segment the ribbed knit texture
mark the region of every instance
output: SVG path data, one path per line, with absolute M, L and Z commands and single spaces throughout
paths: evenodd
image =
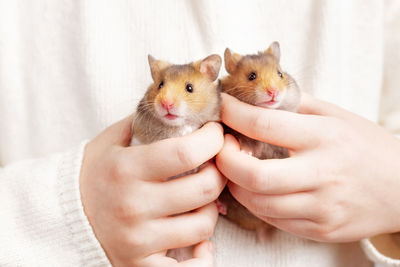
M 400 134 L 400 89 L 400 56 L 398 52 L 400 45 L 400 2 L 375 0 L 324 1 L 222 0 L 142 0 L 138 1 L 76 0 L 12 0 L 0 0 L 0 167 L 0 230 L 0 266 L 103 266 L 109 263 L 84 214 L 80 198 L 78 180 L 83 148 L 82 140 L 91 139 L 106 127 L 132 112 L 151 81 L 146 54 L 175 63 L 183 63 L 200 59 L 212 53 L 222 54 L 226 47 L 243 54 L 266 49 L 273 40 L 280 41 L 282 52 L 281 64 L 283 69 L 294 76 L 303 91 L 311 93 L 319 98 L 335 103 L 382 125 L 394 133 Z M 330 244 L 308 241 L 277 230 L 264 244 L 256 243 L 254 233 L 240 229 L 220 218 L 213 239 L 216 249 L 216 267 L 241 267 L 264 266 L 272 267 L 301 266 L 371 266 L 359 243 L 343 244 Z M 371 246 L 364 246 L 371 258 L 384 266 L 389 261 L 377 255 Z
M 254 232 L 241 229 L 225 219 L 220 217 L 212 240 L 215 244 L 215 255 L 217 266 L 252 267 L 266 266 L 315 267 L 336 267 L 359 266 L 373 266 L 367 260 L 358 243 L 338 244 L 330 244 L 311 241 L 274 229 L 270 232 L 270 236 L 262 243 L 257 242 Z
M 88 221 L 84 213 L 80 197 L 79 184 L 79 176 L 84 146 L 86 142 L 82 142 L 79 146 L 75 146 L 66 152 L 32 160 L 28 160 L 8 165 L 0 170 L 0 266 L 58 266 L 62 267 L 77 266 L 110 266 L 109 262 L 93 233 Z
M 398 259 L 394 259 L 390 258 L 378 251 L 370 241 L 369 239 L 365 239 L 361 241 L 362 246 L 369 259 L 377 263 L 378 263 L 376 267 L 381 267 L 388 266 L 399 267 L 400 265 L 400 260 Z
M 63 210 L 63 214 L 65 218 L 65 223 L 69 230 L 72 238 L 71 239 L 72 244 L 76 249 L 81 258 L 80 266 L 99 266 L 111 266 L 103 250 L 95 237 L 92 229 L 84 212 L 82 205 L 79 187 L 79 177 L 84 145 L 87 143 L 85 142 L 80 145 L 78 150 L 73 150 L 66 153 L 63 156 L 59 170 L 60 203 Z

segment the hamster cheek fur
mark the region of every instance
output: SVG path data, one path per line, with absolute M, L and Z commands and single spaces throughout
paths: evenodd
M 225 65 L 228 75 L 221 79 L 221 90 L 248 104 L 269 109 L 276 109 L 295 112 L 300 101 L 301 94 L 298 86 L 294 79 L 288 74 L 282 70 L 279 64 L 280 58 L 280 52 L 279 43 L 274 42 L 266 51 L 250 55 L 241 55 L 233 52 L 227 48 L 224 53 L 225 61 Z M 221 210 L 224 211 L 226 218 L 244 229 L 255 230 L 257 234 L 257 240 L 262 241 L 272 227 L 263 221 L 259 219 L 233 198 L 228 190 L 224 190 L 219 199 Z M 242 152 L 260 159 L 285 158 L 289 156 L 286 149 L 258 141 L 250 138 L 240 133 L 226 127 L 226 131 L 235 136 L 239 143 Z
M 221 101 L 220 91 L 215 81 L 217 79 L 222 60 L 219 55 L 213 54 L 201 60 L 185 64 L 172 64 L 155 58 L 149 55 L 148 58 L 153 82 L 148 88 L 144 96 L 140 101 L 136 109 L 136 114 L 132 123 L 133 144 L 141 143 L 146 144 L 154 142 L 163 139 L 182 136 L 190 133 L 199 128 L 208 121 L 218 121 L 219 117 Z

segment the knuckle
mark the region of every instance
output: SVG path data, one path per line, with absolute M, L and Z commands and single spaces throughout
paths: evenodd
M 217 188 L 215 184 L 211 183 L 205 183 L 207 184 L 203 186 L 202 191 L 202 198 L 205 199 L 210 200 L 214 200 L 217 196 Z
M 201 189 L 202 187 L 201 194 L 202 198 L 207 200 L 211 201 L 217 198 L 219 193 L 219 187 L 220 187 L 216 178 L 212 175 L 208 175 L 207 179 L 205 179 L 201 181 L 202 184 Z
M 196 163 L 195 157 L 195 153 L 193 153 L 195 150 L 192 145 L 189 144 L 189 142 L 182 142 L 178 144 L 176 148 L 176 155 L 180 163 L 184 166 L 189 166 L 193 167 L 197 166 Z
M 143 206 L 136 202 L 124 201 L 122 201 L 113 207 L 113 214 L 115 218 L 127 224 L 131 224 L 145 217 L 146 213 L 145 209 Z
M 313 211 L 314 219 L 318 222 L 323 222 L 325 220 L 326 214 L 328 214 L 329 209 L 328 208 L 326 204 L 319 204 L 321 205 L 316 205 L 313 207 Z
M 111 174 L 112 178 L 115 182 L 119 182 L 123 180 L 125 177 L 129 177 L 131 174 L 131 172 L 130 165 L 126 163 L 126 161 L 124 157 L 119 153 L 114 157 L 114 159 L 111 168 Z
M 267 208 L 265 205 L 260 205 L 260 202 L 258 198 L 254 197 L 250 197 L 249 202 L 249 207 L 253 212 L 254 213 L 258 215 L 265 215 L 265 210 L 266 212 Z
M 262 136 L 272 128 L 272 124 L 271 120 L 262 113 L 259 113 L 255 116 L 254 116 L 250 122 L 250 126 L 252 131 L 254 131 L 255 136 Z
M 198 236 L 199 234 L 199 240 L 202 240 L 207 239 L 213 235 L 215 225 L 214 221 L 210 218 L 206 218 L 199 229 Z
M 261 169 L 261 168 L 256 167 L 251 169 L 248 176 L 249 188 L 254 191 L 258 191 L 260 190 L 262 191 L 266 189 L 267 188 L 268 180 L 269 180 L 268 175 L 264 173 Z
M 123 242 L 126 246 L 133 248 L 135 248 L 135 250 L 139 250 L 139 248 L 142 248 L 147 246 L 147 241 L 145 237 L 147 235 L 143 235 L 143 233 L 135 233 L 138 231 L 132 231 L 131 233 L 127 233 L 121 238 Z
M 338 240 L 338 233 L 344 224 L 342 218 L 341 220 L 341 215 L 331 210 L 331 212 L 328 211 L 328 215 L 322 220 L 316 230 L 316 234 L 319 239 L 326 242 L 334 242 Z
M 253 206 L 255 210 L 255 213 L 259 215 L 268 216 L 275 215 L 273 208 L 272 204 L 271 206 L 271 201 L 262 201 L 262 202 L 257 198 L 253 198 Z
M 254 214 L 264 216 L 274 216 L 278 215 L 278 211 L 273 203 L 270 199 L 257 196 L 253 196 L 252 198 L 251 196 L 250 202 L 251 208 Z
M 319 225 L 315 231 L 316 236 L 318 240 L 326 242 L 335 242 L 337 239 L 337 226 L 334 224 L 330 223 L 326 223 L 326 224 Z

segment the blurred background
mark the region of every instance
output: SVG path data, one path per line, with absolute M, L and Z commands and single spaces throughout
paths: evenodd
M 392 38 L 400 32 L 399 1 L 319 1 L 315 0 L 293 1 L 264 1 L 260 0 L 244 1 L 184 1 L 108 1 L 104 0 L 78 1 L 63 0 L 9 1 L 0 0 L 0 130 L 0 160 L 3 164 L 26 157 L 36 156 L 63 149 L 85 138 L 91 138 L 111 123 L 133 112 L 138 101 L 152 81 L 147 60 L 147 54 L 174 63 L 185 63 L 202 58 L 212 53 L 223 54 L 226 47 L 241 54 L 255 53 L 266 49 L 272 41 L 279 41 L 281 46 L 281 67 L 297 80 L 302 90 L 341 106 L 384 125 L 394 132 L 400 132 L 400 121 L 393 119 L 400 116 L 397 106 L 400 95 L 397 84 L 392 78 L 398 76 L 400 56 L 398 52 L 399 38 Z M 63 135 L 62 131 L 68 131 L 68 138 L 62 142 L 56 138 L 46 139 L 47 135 Z M 389 96 L 382 105 L 382 87 Z M 21 133 L 22 129 L 28 125 L 32 132 Z M 226 73 L 223 67 L 220 76 Z

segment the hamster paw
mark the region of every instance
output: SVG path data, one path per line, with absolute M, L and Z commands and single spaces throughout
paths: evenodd
M 215 202 L 217 206 L 218 212 L 223 215 L 227 215 L 227 206 L 223 203 L 217 199 Z

